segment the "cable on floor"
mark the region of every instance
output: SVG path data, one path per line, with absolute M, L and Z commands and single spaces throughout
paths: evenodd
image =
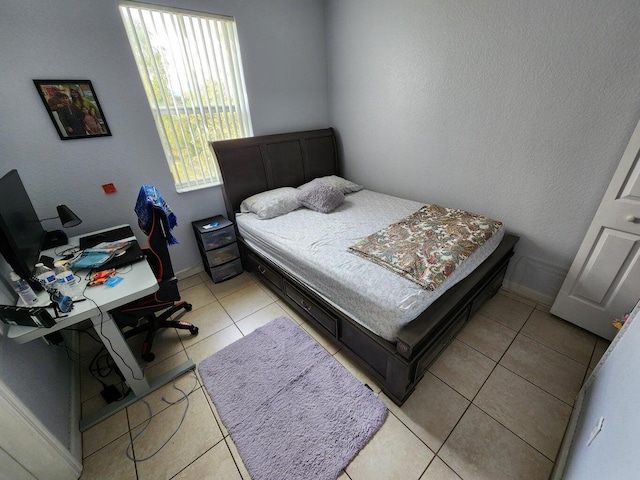
M 177 386 L 176 383 L 177 379 L 174 379 L 172 387 L 182 393 L 183 397 L 178 400 L 173 402 L 168 400 L 163 396 L 161 400 L 171 406 L 176 405 L 186 400 L 186 405 L 180 421 L 178 425 L 174 431 L 160 447 L 153 453 L 143 458 L 136 458 L 134 451 L 134 443 L 145 431 L 151 423 L 153 416 L 151 407 L 147 401 L 143 399 L 139 400 L 146 405 L 148 411 L 149 417 L 146 421 L 147 423 L 143 428 L 131 441 L 127 447 L 126 454 L 127 458 L 137 463 L 145 461 L 150 459 L 157 455 L 169 442 L 178 432 L 184 422 L 190 404 L 189 399 L 189 395 L 197 389 L 198 381 L 196 375 L 192 372 L 194 380 L 195 380 L 193 388 L 187 393 Z

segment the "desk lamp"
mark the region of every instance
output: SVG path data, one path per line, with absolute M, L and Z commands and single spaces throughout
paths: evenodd
M 67 205 L 59 205 L 56 207 L 58 215 L 59 216 L 42 219 L 41 221 L 59 218 L 61 223 L 64 228 L 74 227 L 83 222 Z M 67 244 L 68 239 L 67 235 L 61 230 L 55 230 L 53 231 L 46 231 L 43 242 L 42 249 L 46 249 L 53 248 Z

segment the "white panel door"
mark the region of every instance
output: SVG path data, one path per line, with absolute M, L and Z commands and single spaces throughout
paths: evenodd
M 636 128 L 577 254 L 551 310 L 556 315 L 607 339 L 612 339 L 617 331 L 612 325 L 613 319 L 631 311 L 640 298 L 640 165 L 638 159 L 640 155 L 640 122 Z

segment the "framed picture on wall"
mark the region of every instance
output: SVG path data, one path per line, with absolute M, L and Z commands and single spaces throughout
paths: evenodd
M 34 84 L 59 135 L 62 140 L 112 136 L 91 81 L 87 80 L 34 80 Z

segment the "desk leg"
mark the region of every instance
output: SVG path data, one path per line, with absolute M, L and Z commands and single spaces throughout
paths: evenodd
M 188 360 L 181 365 L 152 379 L 148 379 L 140 367 L 136 358 L 126 342 L 122 333 L 108 313 L 91 319 L 95 330 L 101 339 L 109 353 L 120 370 L 132 391 L 125 398 L 109 404 L 105 407 L 83 418 L 80 422 L 80 431 L 85 431 L 118 411 L 134 403 L 145 396 L 186 372 L 195 368 L 195 364 L 192 360 Z
M 125 378 L 127 383 L 136 396 L 141 397 L 148 393 L 150 386 L 137 360 L 126 341 L 121 331 L 109 313 L 105 312 L 102 316 L 94 317 L 91 319 L 94 328 L 112 358 Z

